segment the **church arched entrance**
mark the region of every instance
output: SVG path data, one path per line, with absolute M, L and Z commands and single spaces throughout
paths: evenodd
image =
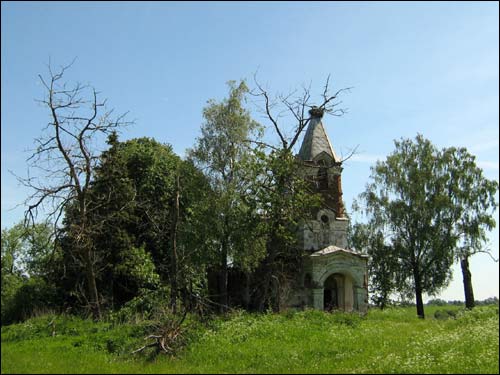
M 329 311 L 337 309 L 344 308 L 344 295 L 343 291 L 344 289 L 345 277 L 341 274 L 336 273 L 331 275 L 326 279 L 324 283 L 323 298 L 324 310 Z

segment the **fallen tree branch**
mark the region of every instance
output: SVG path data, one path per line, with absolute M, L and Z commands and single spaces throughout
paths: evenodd
M 151 343 L 145 345 L 140 348 L 135 350 L 130 353 L 132 354 L 138 353 L 148 348 L 156 347 L 158 353 L 162 351 L 167 354 L 174 355 L 176 351 L 176 346 L 178 346 L 179 342 L 182 337 L 182 331 L 181 327 L 187 315 L 187 308 L 183 314 L 180 320 L 177 322 L 173 319 L 163 325 L 157 327 L 158 332 L 154 334 L 149 335 L 143 340 L 149 340 L 154 339 L 155 341 Z

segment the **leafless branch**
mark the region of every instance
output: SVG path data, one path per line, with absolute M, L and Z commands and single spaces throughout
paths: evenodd
M 244 140 L 245 143 L 252 143 L 257 145 L 266 147 L 274 150 L 278 150 L 278 148 L 270 144 L 264 142 L 248 139 L 249 140 Z
M 481 250 L 476 250 L 475 253 L 484 253 L 488 255 L 494 262 L 498 262 L 499 260 L 499 259 L 494 257 L 491 252 L 491 249 L 479 249 Z
M 330 76 L 328 76 L 321 95 L 322 99 L 318 106 L 310 104 L 311 98 L 311 93 L 310 86 L 303 86 L 300 94 L 295 90 L 288 94 L 284 95 L 279 95 L 277 101 L 271 101 L 268 91 L 259 83 L 254 73 L 254 81 L 257 89 L 251 93 L 254 96 L 263 98 L 264 102 L 264 112 L 271 123 L 281 143 L 282 149 L 287 150 L 291 150 L 297 142 L 300 136 L 310 122 L 311 116 L 307 111 L 312 108 L 315 107 L 333 116 L 342 116 L 348 111 L 344 108 L 338 108 L 342 101 L 336 101 L 341 93 L 346 91 L 350 91 L 351 87 L 339 89 L 333 95 L 329 94 L 330 88 Z M 284 109 L 279 114 L 287 113 L 291 115 L 295 123 L 291 137 L 286 137 L 284 129 L 278 124 L 277 117 L 271 113 L 271 109 L 279 105 Z
M 28 167 L 28 177 L 16 177 L 20 183 L 30 189 L 31 193 L 26 200 L 25 223 L 34 223 L 39 213 L 44 212 L 48 218 L 53 218 L 54 229 L 56 230 L 58 222 L 64 214 L 64 210 L 70 203 L 74 203 L 78 223 L 69 229 L 73 232 L 76 243 L 74 257 L 82 260 L 86 274 L 88 293 L 90 300 L 89 305 L 99 312 L 99 299 L 95 284 L 95 272 L 100 261 L 90 238 L 91 229 L 88 218 L 89 197 L 88 192 L 101 151 L 95 145 L 95 141 L 131 123 L 124 120 L 125 113 L 115 119 L 111 118 L 112 110 L 105 110 L 106 100 L 100 101 L 96 90 L 92 87 L 78 83 L 71 87 L 62 81 L 65 72 L 74 62 L 70 64 L 61 67 L 58 71 L 54 71 L 49 61 L 48 69 L 49 73 L 48 77 L 38 75 L 46 94 L 44 99 L 37 101 L 48 109 L 51 117 L 41 136 L 35 139 L 35 148 L 27 159 Z M 45 210 L 45 203 L 50 207 Z
M 254 81 L 259 91 L 256 93 L 250 92 L 251 95 L 264 97 L 265 103 L 265 111 L 268 118 L 272 123 L 276 132 L 279 137 L 281 142 L 282 142 L 283 148 L 287 148 L 288 143 L 281 131 L 275 118 L 271 112 L 271 108 L 275 105 L 270 100 L 269 96 L 266 90 L 265 91 L 257 80 L 256 75 L 254 75 Z
M 357 149 L 359 148 L 359 144 L 355 146 L 354 149 L 351 150 L 346 157 L 341 157 L 340 163 L 342 164 L 346 161 L 348 160 L 353 156 L 357 154 Z

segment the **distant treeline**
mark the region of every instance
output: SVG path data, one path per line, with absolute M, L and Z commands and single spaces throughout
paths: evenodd
M 466 303 L 462 300 L 445 300 L 438 298 L 429 300 L 426 304 L 428 306 L 444 306 L 449 305 L 460 306 L 464 306 Z M 483 300 L 475 300 L 475 304 L 478 306 L 493 305 L 498 305 L 499 301 L 498 297 L 494 296 Z M 391 302 L 390 306 L 405 307 L 416 306 L 415 302 L 407 300 L 400 301 L 396 300 Z M 374 304 L 370 304 L 370 308 L 377 308 L 378 306 Z
M 427 305 L 443 306 L 444 305 L 464 305 L 465 303 L 464 301 L 458 300 L 450 300 L 446 301 L 442 299 L 436 298 L 438 299 L 432 299 L 427 302 Z M 494 296 L 483 300 L 475 300 L 475 304 L 478 305 L 488 305 L 496 304 L 500 303 L 498 297 Z

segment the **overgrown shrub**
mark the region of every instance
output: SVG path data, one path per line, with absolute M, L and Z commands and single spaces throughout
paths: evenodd
M 458 312 L 457 310 L 452 310 L 444 309 L 442 310 L 436 310 L 434 314 L 434 318 L 439 320 L 443 320 L 451 318 L 456 319 Z
M 489 319 L 498 319 L 499 309 L 498 311 L 498 306 L 492 305 L 484 306 L 477 307 L 471 310 L 467 309 L 460 310 L 456 318 L 465 323 L 480 321 L 485 321 Z
M 62 306 L 61 298 L 57 291 L 56 287 L 37 277 L 33 277 L 24 280 L 22 284 L 4 306 L 4 301 L 2 301 L 2 325 L 23 321 L 31 317 L 43 314 L 50 312 L 57 311 L 59 306 Z
M 17 293 L 22 286 L 25 281 L 24 277 L 14 274 L 2 274 L 1 297 L 1 324 L 4 325 L 9 324 L 15 321 L 14 312 L 14 299 Z
M 167 305 L 170 300 L 170 288 L 166 285 L 155 290 L 141 289 L 139 295 L 124 304 L 118 311 L 112 312 L 109 315 L 109 320 L 113 323 L 135 323 L 152 319 L 157 315 L 162 315 L 167 308 Z

